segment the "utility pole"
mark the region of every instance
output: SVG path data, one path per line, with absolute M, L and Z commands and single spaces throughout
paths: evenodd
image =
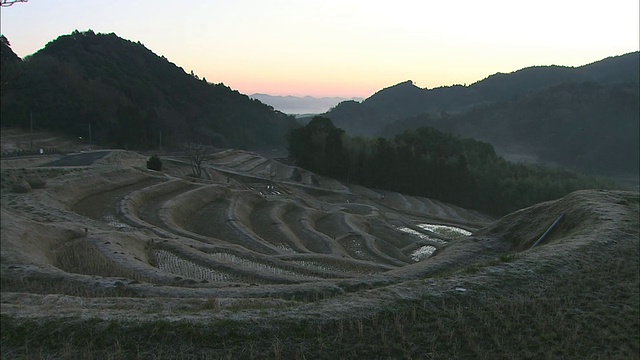
M 91 123 L 89 123 L 89 143 L 90 147 L 89 150 L 92 150 L 92 136 Z
M 162 140 L 162 132 L 163 131 L 159 130 L 159 148 L 157 149 L 161 150 Z
M 33 134 L 32 136 L 33 130 L 33 115 L 31 110 L 30 113 L 30 152 L 34 151 L 33 150 Z

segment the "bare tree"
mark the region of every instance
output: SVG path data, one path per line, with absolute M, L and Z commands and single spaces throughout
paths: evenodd
M 13 5 L 16 3 L 25 3 L 29 0 L 0 0 L 0 6 L 3 7 L 8 7 Z
M 206 155 L 206 148 L 203 144 L 192 142 L 190 142 L 183 145 L 183 147 L 187 153 L 189 158 L 194 176 L 201 178 L 202 172 L 202 164 Z

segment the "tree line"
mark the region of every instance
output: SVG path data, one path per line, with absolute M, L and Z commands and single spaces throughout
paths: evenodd
M 511 163 L 498 156 L 491 144 L 471 139 L 466 139 L 428 127 L 407 130 L 391 139 L 380 138 L 374 139 L 347 136 L 342 129 L 335 127 L 329 118 L 317 116 L 305 126 L 292 130 L 287 137 L 289 154 L 295 160 L 297 165 L 313 172 L 353 184 L 431 198 L 499 216 L 536 203 L 561 197 L 575 190 L 593 188 L 611 188 L 615 186 L 611 181 L 583 175 L 562 169 Z

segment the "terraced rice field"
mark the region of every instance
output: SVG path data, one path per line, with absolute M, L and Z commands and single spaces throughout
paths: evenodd
M 38 358 L 31 348 L 34 341 L 47 359 L 50 351 L 64 358 L 110 358 L 123 342 L 127 348 L 113 358 L 180 358 L 183 343 L 190 343 L 187 358 L 316 358 L 338 358 L 363 353 L 365 358 L 419 357 L 428 353 L 413 346 L 435 333 L 433 347 L 459 358 L 473 358 L 476 349 L 448 351 L 443 342 L 475 340 L 473 344 L 486 345 L 487 335 L 501 330 L 506 337 L 532 323 L 554 332 L 559 318 L 563 334 L 576 335 L 572 322 L 562 320 L 567 312 L 579 317 L 575 303 L 583 300 L 582 287 L 571 296 L 555 295 L 577 278 L 592 279 L 583 266 L 613 248 L 616 252 L 601 260 L 602 265 L 629 273 L 629 268 L 615 265 L 616 254 L 637 254 L 638 196 L 629 192 L 582 191 L 511 214 L 499 220 L 434 200 L 345 184 L 244 151 L 226 150 L 207 157 L 203 179 L 191 177 L 188 161 L 179 157 L 163 159 L 167 165 L 163 172 L 146 170 L 144 156 L 124 151 L 108 151 L 97 156 L 19 160 L 2 169 L 2 304 L 4 357 Z M 46 179 L 46 186 L 22 193 L 11 190 L 14 183 L 35 178 Z M 626 290 L 637 289 L 637 282 L 619 291 L 621 314 L 638 302 Z M 560 213 L 566 218 L 541 247 L 531 248 Z M 630 320 L 609 338 L 637 331 L 637 317 L 631 311 Z M 550 299 L 534 312 L 526 310 L 527 302 L 544 292 Z M 156 335 L 184 332 L 179 339 L 157 340 Z M 523 340 L 512 336 L 513 350 L 509 355 L 518 354 Z M 130 337 L 151 339 L 141 351 Z M 547 321 L 546 312 L 559 304 L 564 308 Z M 426 330 L 410 334 L 405 326 L 428 326 Z M 519 318 L 523 310 L 546 316 Z M 253 344 L 259 342 L 261 356 L 252 356 Z M 54 333 L 63 345 L 45 342 Z M 497 325 L 475 332 L 490 321 L 498 321 Z M 113 344 L 99 344 L 103 336 L 114 340 Z M 598 313 L 611 308 L 608 302 L 599 307 Z M 65 340 L 79 348 L 65 350 Z M 97 343 L 105 353 L 95 354 L 93 349 Z M 503 318 L 503 309 L 513 312 L 511 318 Z M 514 288 L 526 296 L 513 297 Z M 590 340 L 601 339 L 596 330 Z M 479 311 L 484 311 L 483 317 L 473 320 Z M 381 355 L 378 349 L 395 349 Z M 579 323 L 591 325 L 591 317 Z M 479 353 L 492 353 L 498 346 Z M 326 353 L 335 344 L 338 350 Z M 493 345 L 503 338 L 492 338 Z M 288 347 L 283 353 L 283 339 Z
M 96 250 L 115 267 L 144 273 L 152 284 L 177 283 L 181 286 L 216 287 L 241 283 L 291 284 L 352 277 L 385 272 L 426 259 L 439 247 L 461 234 L 455 232 L 456 226 L 429 228 L 430 224 L 442 224 L 453 219 L 439 215 L 453 216 L 456 224 L 464 223 L 466 229 L 476 229 L 488 223 L 488 217 L 444 204 L 388 192 L 383 196 L 371 190 L 364 194 L 333 180 L 320 178 L 304 170 L 284 165 L 252 153 L 236 151 L 223 151 L 210 157 L 206 171 L 217 174 L 222 181 L 191 181 L 183 175 L 188 164 L 179 159 L 171 160 L 169 169 L 162 174 L 130 169 L 113 170 L 105 184 L 99 176 L 92 180 L 59 178 L 56 195 L 72 191 L 80 194 L 67 206 L 68 216 L 87 218 L 86 241 L 93 242 Z M 132 237 L 136 240 L 104 241 L 104 237 Z M 71 164 L 82 156 L 76 155 L 69 160 L 61 159 Z

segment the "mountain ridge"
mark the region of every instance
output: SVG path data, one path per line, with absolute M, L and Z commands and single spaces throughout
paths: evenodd
M 554 66 L 532 66 L 509 73 L 496 73 L 467 86 L 459 85 L 446 86 L 430 89 L 417 87 L 409 80 L 382 89 L 356 106 L 352 103 L 340 104 L 325 114 L 339 127 L 353 135 L 375 136 L 380 129 L 386 125 L 403 118 L 429 112 L 457 112 L 469 110 L 474 106 L 510 99 L 523 94 L 567 82 L 583 81 L 610 82 L 637 81 L 639 74 L 638 68 L 639 52 L 634 52 L 623 55 L 613 56 L 578 67 Z

